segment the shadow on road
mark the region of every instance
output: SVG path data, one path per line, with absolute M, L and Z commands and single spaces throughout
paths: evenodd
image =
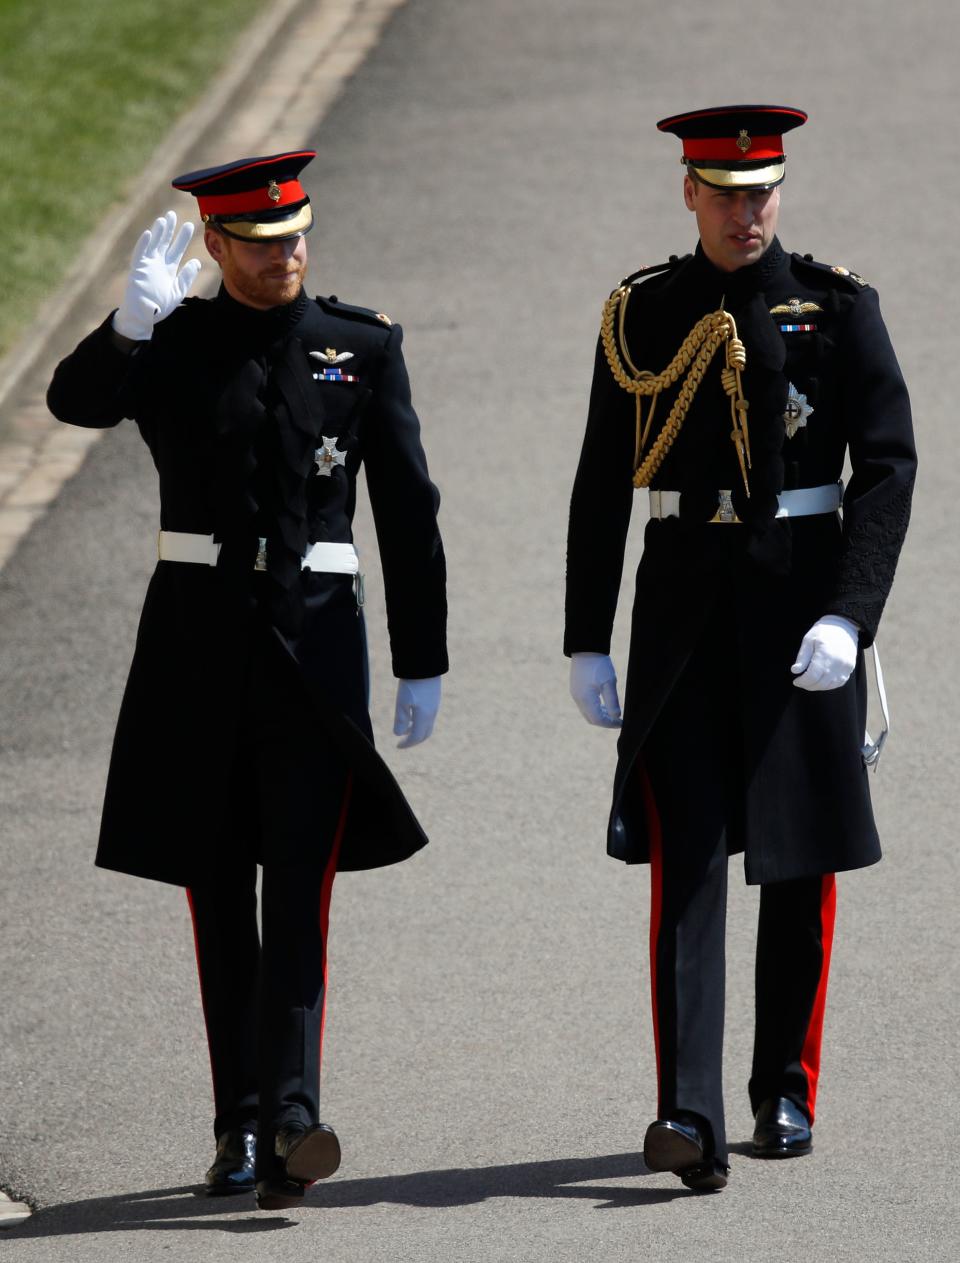
M 683 1189 L 649 1189 L 587 1184 L 583 1182 L 649 1175 L 639 1154 L 621 1154 L 479 1168 L 461 1168 L 333 1182 L 315 1186 L 307 1195 L 303 1210 L 341 1209 L 386 1203 L 437 1208 L 464 1206 L 497 1197 L 576 1198 L 600 1202 L 596 1209 L 626 1208 L 655 1205 L 680 1196 L 696 1196 Z M 253 1199 L 249 1197 L 208 1198 L 197 1185 L 134 1192 L 55 1205 L 42 1209 L 21 1226 L 3 1231 L 3 1240 L 142 1230 L 209 1230 L 238 1233 L 268 1232 L 295 1226 L 297 1220 L 252 1211 Z

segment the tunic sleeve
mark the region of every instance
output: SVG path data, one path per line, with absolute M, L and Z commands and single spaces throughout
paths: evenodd
M 606 361 L 602 343 L 598 342 L 586 430 L 571 499 L 567 548 L 566 601 L 564 652 L 569 656 L 577 652 L 608 653 L 622 575 L 624 553 L 634 494 L 632 481 L 635 440 L 635 412 L 632 398 L 617 385 Z
M 873 640 L 889 592 L 908 523 L 917 462 L 907 390 L 880 312 L 877 293 L 869 288 L 862 293 L 851 311 L 840 347 L 842 383 L 840 403 L 848 440 L 852 477 L 844 497 L 842 546 L 833 595 L 824 612 L 844 615 L 861 626 L 861 645 L 868 646 Z
M 409 380 L 402 353 L 402 329 L 396 324 L 389 335 L 371 409 L 371 422 L 364 446 L 364 464 L 384 577 L 386 607 L 394 674 L 400 678 L 430 678 L 448 670 L 446 643 L 446 581 L 445 558 L 437 521 L 440 496 L 429 476 L 417 415 L 412 404 Z
M 119 350 L 112 340 L 112 313 L 101 325 L 80 342 L 73 352 L 58 364 L 47 393 L 47 407 L 59 421 L 87 428 L 107 428 L 116 426 L 123 418 L 135 416 L 136 383 L 147 343 L 129 353 Z

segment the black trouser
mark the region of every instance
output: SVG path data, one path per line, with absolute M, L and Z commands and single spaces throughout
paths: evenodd
M 653 728 L 644 749 L 642 768 L 651 846 L 652 899 L 650 941 L 653 1017 L 659 1090 L 658 1118 L 669 1118 L 685 1112 L 696 1114 L 708 1125 L 708 1143 L 723 1162 L 727 1157 L 722 1090 L 726 909 L 728 850 L 741 848 L 743 784 L 742 742 L 728 724 L 734 707 L 722 708 L 727 725 L 719 731 L 705 711 L 705 698 L 715 697 L 719 671 L 730 668 L 732 646 L 712 642 L 694 654 Z M 754 1112 L 767 1097 L 789 1096 L 813 1119 L 835 903 L 835 878 L 830 874 L 761 886 L 756 968 L 756 1028 L 750 1096 Z
M 232 794 L 237 805 L 221 848 L 224 859 L 215 876 L 196 883 L 188 890 L 213 1078 L 216 1136 L 239 1127 L 258 1132 L 257 1179 L 275 1176 L 274 1135 L 278 1126 L 293 1122 L 309 1125 L 319 1121 L 319 1076 L 325 1005 L 329 904 L 349 798 L 349 778 L 317 739 L 308 707 L 277 647 L 266 642 L 255 657 L 248 684 Z M 256 886 L 258 857 L 262 859 L 261 937 L 258 931 Z

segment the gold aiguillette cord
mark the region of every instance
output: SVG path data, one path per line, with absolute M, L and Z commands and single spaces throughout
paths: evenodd
M 707 369 L 720 345 L 725 342 L 725 366 L 721 374 L 721 384 L 731 403 L 732 430 L 730 436 L 736 450 L 746 494 L 750 495 L 748 473 L 751 463 L 747 416 L 748 402 L 743 395 L 741 374 L 746 366 L 745 348 L 738 337 L 734 318 L 722 308 L 703 317 L 691 330 L 668 366 L 659 374 L 637 368 L 630 357 L 625 338 L 625 318 L 631 287 L 623 286 L 614 292 L 604 305 L 601 328 L 601 338 L 607 362 L 618 385 L 636 398 L 636 436 L 633 483 L 636 488 L 649 486 L 676 439 Z M 657 401 L 661 392 L 677 383 L 684 374 L 678 393 L 663 428 L 642 460 L 650 433 Z M 642 415 L 642 398 L 651 398 L 645 424 Z

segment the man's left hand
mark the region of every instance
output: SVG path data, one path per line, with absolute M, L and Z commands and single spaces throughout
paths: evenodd
M 856 665 L 859 633 L 856 624 L 839 615 L 828 615 L 816 622 L 803 638 L 797 659 L 790 669 L 796 677 L 793 682 L 796 687 L 811 691 L 827 691 L 838 688 L 846 683 Z
M 398 743 L 398 748 L 405 748 L 421 743 L 430 737 L 439 708 L 441 696 L 441 676 L 424 679 L 399 680 L 395 712 L 394 735 L 405 738 Z

